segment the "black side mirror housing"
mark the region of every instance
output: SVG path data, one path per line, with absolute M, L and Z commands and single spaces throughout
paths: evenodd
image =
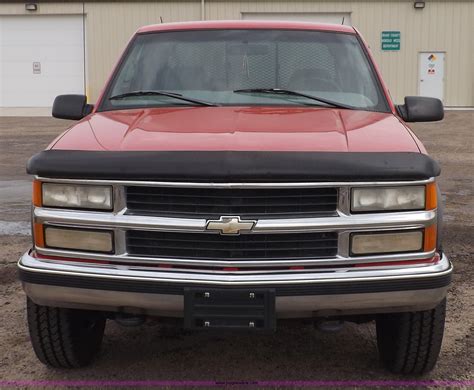
M 444 118 L 444 110 L 442 102 L 437 98 L 414 96 L 408 96 L 404 98 L 405 104 L 396 107 L 399 114 L 405 122 L 422 122 L 439 121 Z
M 87 97 L 84 95 L 75 95 L 71 94 L 69 95 L 60 95 L 55 98 L 53 105 L 52 112 L 52 116 L 56 118 L 62 119 L 77 120 L 81 119 L 88 115 L 93 109 L 93 105 L 87 104 Z

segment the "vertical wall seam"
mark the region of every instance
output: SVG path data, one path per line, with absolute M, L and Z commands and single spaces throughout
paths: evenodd
M 83 51 L 83 84 L 84 95 L 87 95 L 87 76 L 86 74 L 87 70 L 86 49 L 86 22 L 85 17 L 86 19 L 85 12 L 85 0 L 83 0 L 82 5 L 82 29 Z

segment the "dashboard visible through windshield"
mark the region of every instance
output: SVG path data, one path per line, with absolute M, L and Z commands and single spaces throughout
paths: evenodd
M 297 105 L 331 107 L 388 112 L 388 106 L 366 54 L 355 35 L 335 32 L 300 30 L 198 30 L 163 32 L 140 34 L 133 41 L 107 89 L 98 111 L 167 106 L 293 106 Z

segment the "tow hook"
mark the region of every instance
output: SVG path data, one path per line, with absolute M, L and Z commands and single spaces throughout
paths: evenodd
M 120 325 L 126 327 L 130 327 L 139 326 L 145 323 L 146 319 L 146 315 L 135 315 L 123 313 L 118 313 L 112 318 Z
M 320 331 L 328 333 L 335 333 L 341 331 L 344 326 L 345 321 L 339 320 L 327 320 L 323 319 L 315 322 L 315 327 Z

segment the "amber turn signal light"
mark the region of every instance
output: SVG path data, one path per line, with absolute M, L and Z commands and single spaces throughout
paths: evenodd
M 437 226 L 438 225 L 434 224 L 424 229 L 425 230 L 424 235 L 424 252 L 428 252 L 432 251 L 436 249 L 437 233 Z
M 436 184 L 437 183 L 433 182 L 426 185 L 426 203 L 425 201 L 426 206 L 426 210 L 433 210 L 437 208 L 437 191 Z
M 34 242 L 36 247 L 45 247 L 44 232 L 43 224 L 36 223 L 35 222 L 33 226 Z
M 42 205 L 42 182 L 38 180 L 34 180 L 33 183 L 33 190 L 32 201 L 34 206 L 41 207 Z

